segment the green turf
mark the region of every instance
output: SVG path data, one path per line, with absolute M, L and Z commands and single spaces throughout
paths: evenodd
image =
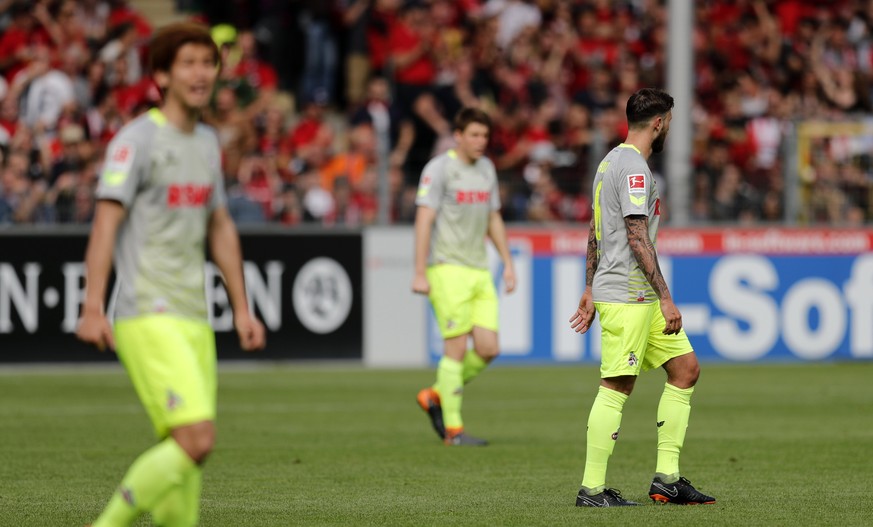
M 705 366 L 695 397 L 682 465 L 685 476 L 720 501 L 714 506 L 682 507 L 652 505 L 645 496 L 655 463 L 656 428 L 654 415 L 663 380 L 661 371 L 644 375 L 626 406 L 620 439 L 611 462 L 608 483 L 647 506 L 614 510 L 576 509 L 573 504 L 583 468 L 585 420 L 596 390 L 597 370 L 586 367 L 495 367 L 468 387 L 464 410 L 468 430 L 493 442 L 485 449 L 452 449 L 441 446 L 413 399 L 417 390 L 432 381 L 432 371 L 375 371 L 292 365 L 260 370 L 224 370 L 220 377 L 219 440 L 205 473 L 202 519 L 203 526 L 372 525 L 448 526 L 611 525 L 873 525 L 873 461 L 873 363 L 748 366 Z M 96 516 L 131 461 L 151 443 L 151 429 L 122 371 L 69 370 L 61 373 L 0 369 L 0 526 L 80 526 Z

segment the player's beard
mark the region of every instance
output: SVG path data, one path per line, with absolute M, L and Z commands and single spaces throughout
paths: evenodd
M 667 137 L 667 132 L 661 134 L 656 138 L 654 140 L 652 144 L 652 151 L 655 153 L 660 153 L 663 151 L 665 142 Z

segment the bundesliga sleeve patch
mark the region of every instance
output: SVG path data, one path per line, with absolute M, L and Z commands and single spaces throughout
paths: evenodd
M 628 180 L 628 191 L 633 194 L 646 194 L 646 180 L 644 174 L 634 174 L 627 176 Z
M 423 174 L 422 179 L 421 177 L 419 188 L 417 194 L 418 197 L 423 197 L 428 195 L 431 186 L 432 180 L 429 174 Z
M 135 156 L 136 147 L 132 142 L 124 141 L 118 141 L 112 145 L 106 155 L 104 171 L 104 179 L 106 183 L 112 185 L 119 184 L 124 181 L 131 170 Z

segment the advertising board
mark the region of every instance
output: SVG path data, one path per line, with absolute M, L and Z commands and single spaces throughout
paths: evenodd
M 245 259 L 244 268 L 250 305 L 266 326 L 268 333 L 268 348 L 262 352 L 250 354 L 241 352 L 233 327 L 232 312 L 217 268 L 211 262 L 205 265 L 205 288 L 210 320 L 216 332 L 219 357 L 226 359 L 360 359 L 363 353 L 361 235 L 357 232 L 342 233 L 323 231 L 316 233 L 277 231 L 244 232 L 241 239 Z M 97 352 L 79 343 L 73 336 L 84 292 L 84 265 L 82 261 L 87 243 L 87 232 L 52 232 L 0 233 L 0 362 L 85 361 L 116 360 L 112 354 Z M 107 312 L 112 312 L 112 296 L 110 292 Z
M 873 232 L 866 230 L 720 229 L 662 229 L 658 242 L 659 260 L 693 346 L 702 360 L 740 361 L 771 360 L 873 359 Z M 567 320 L 575 310 L 584 288 L 587 228 L 576 230 L 510 230 L 510 240 L 520 288 L 512 295 L 501 294 L 501 360 L 528 362 L 598 362 L 600 354 L 599 326 L 581 337 L 570 330 Z M 427 334 L 432 362 L 439 356 L 442 344 L 431 316 Z M 495 257 L 494 276 L 500 277 L 499 262 Z

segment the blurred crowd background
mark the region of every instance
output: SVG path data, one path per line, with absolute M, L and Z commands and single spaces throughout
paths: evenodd
M 231 212 L 239 223 L 366 225 L 379 220 L 380 196 L 388 198 L 388 222 L 412 222 L 416 186 L 424 163 L 452 145 L 451 119 L 461 106 L 483 107 L 494 120 L 489 152 L 499 171 L 504 218 L 509 222 L 588 222 L 591 212 L 590 184 L 597 161 L 626 135 L 624 108 L 629 94 L 644 86 L 666 87 L 667 5 L 658 0 L 175 0 L 179 16 L 209 23 L 223 56 L 220 80 L 205 120 L 218 131 Z M 784 151 L 793 122 L 816 119 L 837 122 L 873 111 L 873 0 L 702 0 L 694 2 L 696 29 L 686 40 L 694 50 L 693 167 L 690 213 L 695 223 L 782 223 L 787 192 Z M 92 218 L 96 181 L 106 143 L 126 123 L 160 101 L 149 75 L 146 58 L 152 24 L 133 3 L 123 0 L 0 0 L 0 225 L 86 223 Z M 820 140 L 805 159 L 803 220 L 832 225 L 858 225 L 872 220 L 873 165 L 869 153 L 838 141 Z M 662 181 L 663 155 L 649 160 Z M 387 178 L 387 192 L 380 193 L 380 173 Z

